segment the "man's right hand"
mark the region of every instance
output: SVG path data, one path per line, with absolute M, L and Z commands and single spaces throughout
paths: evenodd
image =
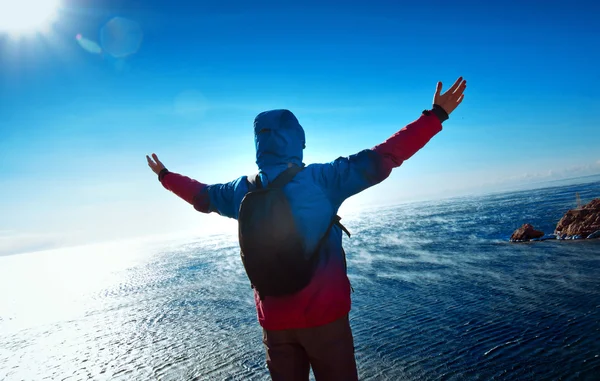
M 464 98 L 464 91 L 466 88 L 466 81 L 460 76 L 453 85 L 443 94 L 441 94 L 442 87 L 442 83 L 438 82 L 433 102 L 434 106 L 436 104 L 441 107 L 449 114 L 455 110 Z
M 147 154 L 146 156 L 148 163 L 148 165 L 156 175 L 160 175 L 159 174 L 165 167 L 162 162 L 158 159 L 158 157 L 154 152 L 151 159 Z

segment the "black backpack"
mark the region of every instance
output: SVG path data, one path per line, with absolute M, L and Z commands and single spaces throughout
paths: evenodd
M 332 220 L 314 252 L 307 256 L 304 240 L 298 232 L 287 197 L 282 188 L 293 179 L 303 168 L 295 166 L 289 168 L 283 172 L 272 182 L 264 188 L 257 174 L 254 179 L 249 180 L 249 191 L 241 202 L 238 219 L 238 235 L 241 252 L 241 257 L 245 270 L 253 288 L 257 290 L 261 300 L 268 296 L 282 296 L 294 294 L 308 285 L 319 262 L 320 257 L 319 250 L 333 226 L 337 224 L 350 236 L 350 234 L 340 222 L 340 217 L 336 215 Z

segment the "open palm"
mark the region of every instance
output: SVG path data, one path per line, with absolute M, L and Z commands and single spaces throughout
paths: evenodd
M 151 168 L 154 173 L 158 175 L 165 167 L 156 154 L 153 153 L 151 159 L 147 154 L 146 156 L 149 167 Z
M 464 91 L 466 88 L 466 81 L 460 76 L 453 85 L 445 92 L 441 94 L 442 87 L 442 83 L 438 81 L 433 103 L 433 104 L 437 104 L 445 110 L 448 115 L 455 110 L 464 98 Z

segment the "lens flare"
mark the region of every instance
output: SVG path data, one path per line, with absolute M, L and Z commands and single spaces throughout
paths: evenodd
M 139 50 L 143 37 L 142 29 L 137 22 L 121 17 L 116 17 L 112 19 L 102 27 L 100 35 L 100 41 L 103 51 L 117 58 L 121 58 L 126 57 L 135 53 Z
M 77 34 L 75 38 L 80 46 L 85 50 L 90 53 L 94 54 L 98 54 L 102 53 L 102 49 L 99 45 L 99 44 L 82 36 L 82 34 Z
M 199 117 L 204 115 L 208 109 L 208 103 L 207 99 L 203 94 L 198 91 L 194 90 L 188 90 L 182 92 L 175 97 L 174 102 L 174 109 L 175 113 L 181 116 L 188 116 Z

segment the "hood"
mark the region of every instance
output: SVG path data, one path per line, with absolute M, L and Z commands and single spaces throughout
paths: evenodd
M 305 147 L 305 133 L 294 114 L 288 110 L 271 110 L 260 113 L 254 120 L 254 130 L 256 154 L 256 163 L 262 175 L 261 178 L 264 181 L 265 174 L 267 178 L 267 183 L 271 181 L 291 164 L 294 164 L 301 167 L 304 166 L 303 161 L 303 150 Z

